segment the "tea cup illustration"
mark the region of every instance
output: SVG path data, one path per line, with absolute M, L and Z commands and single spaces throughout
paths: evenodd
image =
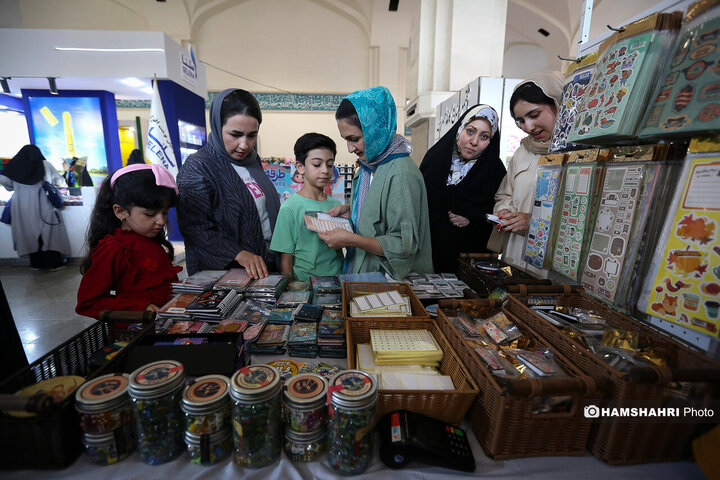
M 713 300 L 706 300 L 704 303 L 707 314 L 710 319 L 717 319 L 720 313 L 720 302 Z

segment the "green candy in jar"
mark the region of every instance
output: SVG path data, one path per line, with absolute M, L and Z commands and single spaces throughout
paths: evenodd
M 377 384 L 373 377 L 364 372 L 357 370 L 347 370 L 339 373 L 331 380 L 329 389 L 331 393 L 330 416 L 328 439 L 328 460 L 331 468 L 341 474 L 346 475 L 354 475 L 364 472 L 369 466 L 372 460 L 373 438 L 372 426 L 377 395 Z
M 236 463 L 241 466 L 255 468 L 266 466 L 276 461 L 279 457 L 281 449 L 281 378 L 277 370 L 268 365 L 249 365 L 235 372 L 231 380 L 231 396 L 233 400 L 232 415 L 234 446 L 233 456 Z

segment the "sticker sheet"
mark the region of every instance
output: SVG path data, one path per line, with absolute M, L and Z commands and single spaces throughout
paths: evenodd
M 635 213 L 638 209 L 646 166 L 637 164 L 630 166 L 626 165 L 608 166 L 606 170 L 603 185 L 598 204 L 594 230 L 589 246 L 581 283 L 588 291 L 610 302 L 614 302 L 617 289 L 623 269 L 632 230 Z
M 683 189 L 680 195 L 677 210 L 666 233 L 667 239 L 656 252 L 657 273 L 652 278 L 652 283 L 646 290 L 650 293 L 646 304 L 641 306 L 647 313 L 671 322 L 717 337 L 720 325 L 720 243 L 718 239 L 720 223 L 720 154 L 711 156 L 696 157 L 690 160 L 687 178 L 679 187 Z
M 551 152 L 559 151 L 571 145 L 568 145 L 568 136 L 576 118 L 579 106 L 591 80 L 595 64 L 577 70 L 567 77 L 563 89 L 562 101 L 557 115 L 550 148 Z
M 553 165 L 549 166 L 538 166 L 537 175 L 536 192 L 525 248 L 524 261 L 538 268 L 543 268 L 551 230 L 555 200 L 561 177 L 562 165 Z
M 673 55 L 671 63 L 661 77 L 661 85 L 653 100 L 643 129 L 639 135 L 644 136 L 697 132 L 720 129 L 720 61 L 720 17 L 716 17 L 700 24 L 679 35 L 681 39 Z
M 603 52 L 597 63 L 589 88 L 580 107 L 569 138 L 570 142 L 585 143 L 591 138 L 619 134 L 622 119 L 639 77 L 653 38 L 655 31 L 648 31 L 619 41 Z
M 591 221 L 594 209 L 593 202 L 595 186 L 595 179 L 598 174 L 599 167 L 594 164 L 569 164 L 565 173 L 565 185 L 559 210 L 560 216 L 558 232 L 553 259 L 553 269 L 558 272 L 574 280 L 578 280 L 578 272 L 581 266 L 582 250 L 587 227 Z

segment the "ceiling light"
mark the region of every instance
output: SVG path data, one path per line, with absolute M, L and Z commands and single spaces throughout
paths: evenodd
M 50 93 L 54 95 L 58 95 L 58 92 L 56 82 L 56 78 L 54 77 L 47 77 L 49 85 L 49 89 Z
M 97 52 L 162 52 L 166 51 L 162 48 L 97 48 L 75 47 L 55 47 L 55 50 L 62 51 L 74 51 Z
M 2 88 L 3 93 L 10 94 L 11 92 L 8 82 L 8 80 L 12 77 L 0 77 L 0 84 Z
M 550 33 L 546 30 L 543 28 L 539 28 L 538 31 L 540 34 L 546 37 L 550 35 Z
M 121 78 L 120 82 L 131 87 L 135 87 L 137 88 L 141 87 L 146 86 L 146 82 L 134 77 L 130 77 L 122 79 Z

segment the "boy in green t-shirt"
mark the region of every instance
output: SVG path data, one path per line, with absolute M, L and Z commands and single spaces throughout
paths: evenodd
M 281 266 L 281 273 L 292 273 L 297 281 L 309 281 L 311 276 L 333 276 L 342 273 L 343 260 L 342 251 L 333 249 L 320 239 L 317 233 L 307 229 L 304 219 L 305 211 L 327 211 L 342 203 L 324 193 L 325 186 L 332 180 L 336 146 L 334 141 L 327 136 L 317 133 L 307 133 L 297 140 L 294 147 L 297 171 L 304 176 L 304 186 L 281 205 L 269 249 L 282 253 Z

